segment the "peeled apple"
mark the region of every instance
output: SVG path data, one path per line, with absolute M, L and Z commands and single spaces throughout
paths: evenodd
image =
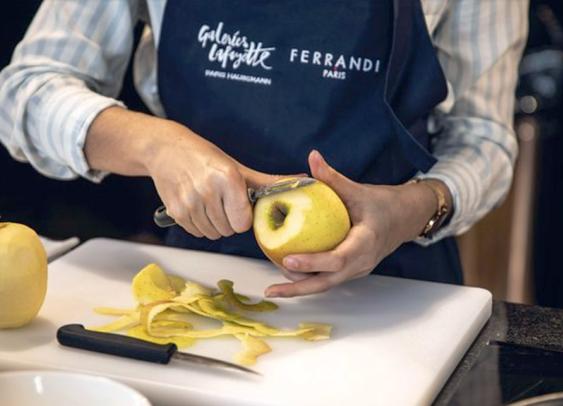
M 25 225 L 14 223 L 0 223 L 0 328 L 17 328 L 25 325 L 35 318 L 41 307 L 45 297 L 47 285 L 47 256 L 44 248 L 35 231 Z
M 349 215 L 347 208 L 336 192 L 327 185 L 317 180 L 314 184 L 262 197 L 257 201 L 254 210 L 254 219 L 253 228 L 257 243 L 267 257 L 273 262 L 281 266 L 284 257 L 293 254 L 322 252 L 331 250 L 344 240 L 351 227 Z

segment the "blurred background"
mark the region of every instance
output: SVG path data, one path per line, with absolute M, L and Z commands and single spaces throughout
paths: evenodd
M 492 291 L 496 299 L 563 308 L 563 268 L 558 254 L 559 244 L 563 242 L 563 49 L 563 2 L 559 0 L 532 0 L 530 20 L 530 36 L 525 56 L 522 62 L 515 121 L 521 152 L 517 165 L 515 179 L 509 198 L 468 233 L 459 238 L 467 285 L 485 287 Z M 162 242 L 163 234 L 152 222 L 152 212 L 160 203 L 150 179 L 109 176 L 100 186 L 81 180 L 66 182 L 50 180 L 36 173 L 30 166 L 12 160 L 5 149 L 0 146 L 0 214 L 3 220 L 28 224 L 44 236 L 59 239 L 76 236 L 83 240 L 101 236 L 155 243 Z M 20 0 L 3 5 L 3 20 L 0 26 L 0 68 L 8 64 L 14 47 L 22 37 L 41 0 Z M 142 111 L 147 110 L 134 92 L 130 69 L 120 98 L 131 108 Z

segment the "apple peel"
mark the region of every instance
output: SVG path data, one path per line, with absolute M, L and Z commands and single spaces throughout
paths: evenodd
M 309 330 L 301 335 L 301 337 L 308 341 L 318 341 L 331 339 L 330 338 L 332 330 L 332 326 L 330 324 L 318 323 L 300 323 L 299 326 L 302 329 Z
M 234 358 L 236 362 L 242 365 L 247 366 L 251 366 L 255 364 L 258 357 L 272 351 L 270 346 L 263 340 L 253 336 L 244 334 L 238 334 L 234 336 L 242 342 L 243 348 L 239 353 L 235 354 Z
M 134 327 L 127 330 L 127 335 L 131 337 L 137 338 L 142 340 L 154 343 L 163 345 L 173 343 L 179 348 L 184 348 L 192 346 L 196 341 L 195 339 L 187 337 L 167 337 L 163 338 L 159 337 L 155 337 L 148 334 L 145 329 L 143 325 L 138 325 Z
M 278 306 L 272 302 L 263 300 L 252 304 L 249 297 L 235 293 L 233 282 L 228 280 L 220 280 L 217 284 L 219 291 L 174 275 L 167 275 L 157 264 L 149 264 L 133 278 L 133 295 L 138 304 L 135 309 L 127 309 L 107 307 L 98 307 L 93 309 L 99 314 L 119 317 L 106 325 L 90 328 L 95 331 L 108 332 L 125 331 L 128 336 L 159 344 L 175 343 L 180 349 L 191 346 L 199 339 L 207 339 L 223 336 L 234 336 L 242 343 L 242 350 L 234 356 L 235 361 L 243 365 L 254 365 L 259 356 L 271 351 L 270 346 L 262 339 L 268 337 L 297 337 L 311 342 L 330 338 L 331 326 L 327 324 L 315 323 L 301 323 L 296 330 L 283 330 L 245 316 L 238 312 L 265 312 L 277 310 Z M 219 328 L 196 329 L 197 321 L 202 318 L 208 320 L 214 320 L 220 323 Z
M 245 303 L 240 300 L 234 292 L 234 285 L 232 281 L 226 280 L 222 280 L 218 282 L 218 286 L 221 291 L 226 302 L 232 306 L 241 310 L 257 312 L 267 312 L 277 310 L 278 306 L 272 302 L 263 300 L 257 303 L 253 304 Z
M 176 295 L 168 277 L 158 265 L 154 264 L 150 264 L 145 267 L 133 278 L 132 287 L 133 295 L 136 301 L 141 304 L 145 304 L 157 301 L 173 299 Z
M 185 287 L 186 281 L 185 279 L 179 276 L 173 275 L 167 275 L 169 282 L 170 285 L 174 291 L 178 294 L 179 294 L 183 291 Z
M 125 309 L 121 308 L 105 307 L 98 307 L 94 308 L 94 313 L 97 313 L 101 315 L 120 316 L 129 315 L 138 311 L 138 307 L 137 309 Z
M 120 317 L 114 321 L 104 325 L 95 327 L 90 327 L 89 330 L 100 332 L 112 332 L 121 330 L 133 327 L 140 323 L 140 312 L 135 312 L 135 313 L 124 315 Z

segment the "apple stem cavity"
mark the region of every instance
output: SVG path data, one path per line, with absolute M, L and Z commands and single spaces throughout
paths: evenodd
M 271 220 L 271 226 L 274 231 L 282 227 L 289 212 L 289 207 L 287 204 L 277 201 L 271 206 L 270 218 Z

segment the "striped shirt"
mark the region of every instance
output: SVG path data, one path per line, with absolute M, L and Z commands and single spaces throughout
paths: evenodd
M 134 57 L 134 81 L 141 98 L 155 115 L 164 116 L 157 85 L 156 52 L 166 0 L 44 0 L 23 39 L 15 50 L 12 61 L 0 74 L 0 140 L 15 159 L 28 162 L 45 176 L 61 179 L 71 179 L 80 176 L 99 182 L 105 174 L 89 168 L 83 149 L 88 128 L 99 112 L 112 105 L 124 105 L 116 99 L 120 91 L 124 74 L 133 49 L 133 28 L 140 19 L 146 24 Z M 448 82 L 449 92 L 447 99 L 436 108 L 430 120 L 431 127 L 441 130 L 433 140 L 433 153 L 439 161 L 428 173 L 419 176 L 440 179 L 450 188 L 454 200 L 454 216 L 433 240 L 462 233 L 500 202 L 509 190 L 518 146 L 513 129 L 514 94 L 518 75 L 517 68 L 527 37 L 528 0 L 422 0 L 427 25 Z

